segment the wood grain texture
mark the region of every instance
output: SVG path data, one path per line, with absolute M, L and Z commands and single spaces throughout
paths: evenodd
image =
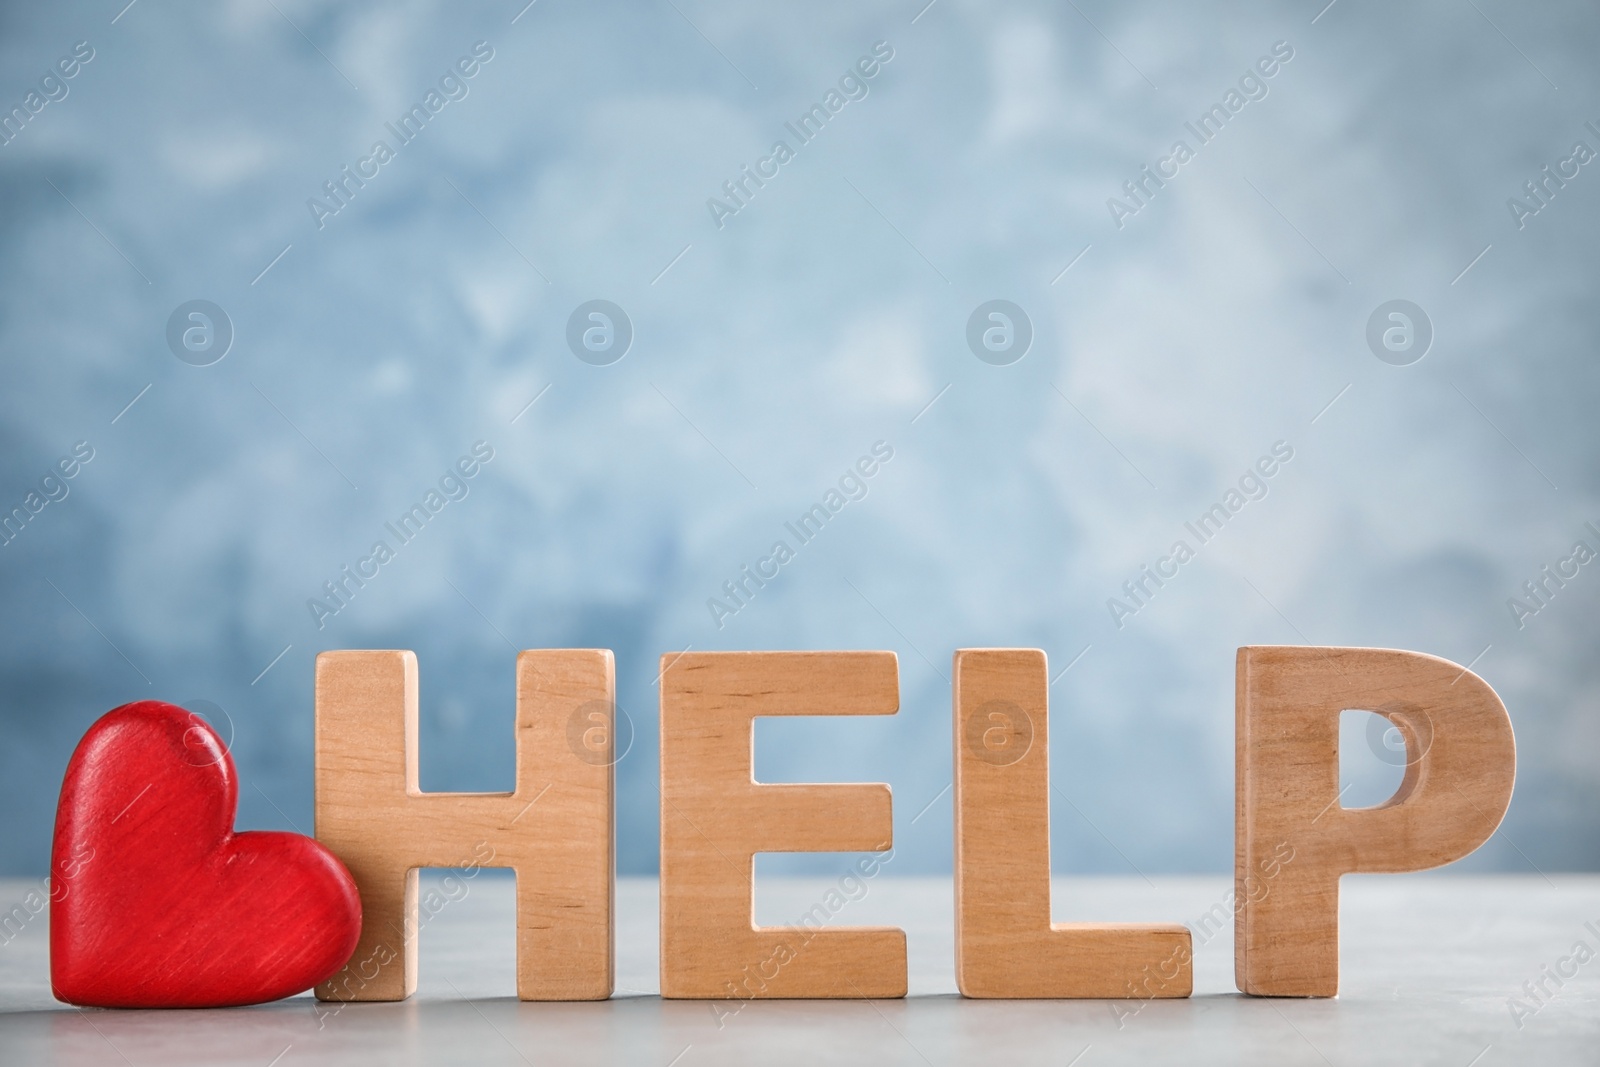
M 416 988 L 419 867 L 509 867 L 517 873 L 517 992 L 522 1000 L 591 1000 L 608 998 L 613 990 L 614 805 L 613 764 L 614 665 L 610 650 L 521 651 L 516 659 L 515 788 L 512 793 L 422 793 L 418 778 L 418 676 L 416 656 L 408 651 L 331 651 L 318 656 L 316 678 L 316 834 L 348 866 L 359 888 L 364 915 L 360 944 L 346 969 L 316 989 L 323 1000 L 400 1000 Z
M 1515 745 L 1509 715 L 1494 690 L 1477 675 L 1453 662 L 1418 652 L 1341 647 L 1249 646 L 1238 650 L 1236 681 L 1236 983 L 1252 995 L 1322 997 L 1338 993 L 1338 891 L 1342 874 L 1415 871 L 1441 866 L 1471 853 L 1496 830 L 1509 804 L 1515 776 Z M 1346 809 L 1339 805 L 1339 714 L 1348 708 L 1387 716 L 1405 738 L 1407 765 L 1397 794 L 1376 808 Z
M 663 655 L 661 682 L 661 992 L 665 998 L 902 998 L 908 989 L 905 933 L 894 927 L 821 928 L 827 909 L 815 909 L 795 927 L 756 927 L 753 922 L 753 856 L 758 852 L 885 850 L 892 845 L 891 794 L 886 784 L 773 785 L 755 783 L 752 774 L 754 717 L 781 715 L 889 715 L 898 711 L 898 664 L 894 652 L 710 652 Z
M 143 700 L 109 711 L 90 728 L 69 761 L 57 811 L 50 890 L 50 963 L 52 991 L 61 1000 L 83 1006 L 137 1008 L 233 1006 L 268 1001 L 302 992 L 341 968 L 355 947 L 362 920 L 352 878 L 326 848 L 298 833 L 233 831 L 239 781 L 228 748 L 204 719 L 172 704 Z
M 1190 996 L 1193 986 L 1191 934 L 1182 924 L 1051 923 L 1049 827 L 1048 682 L 1046 654 L 1035 649 L 965 649 L 954 652 L 952 674 L 955 814 L 956 977 L 963 996 L 977 998 L 1170 998 Z

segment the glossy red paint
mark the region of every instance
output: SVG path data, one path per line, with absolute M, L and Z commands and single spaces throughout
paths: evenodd
M 76 1005 L 110 1007 L 204 1007 L 259 1003 L 302 992 L 339 970 L 355 949 L 362 919 L 355 882 L 336 857 L 310 837 L 280 832 L 233 832 L 238 786 L 231 754 L 207 721 L 175 705 L 143 700 L 113 709 L 91 726 L 69 761 L 57 813 L 52 858 L 50 941 L 52 990 L 57 998 Z

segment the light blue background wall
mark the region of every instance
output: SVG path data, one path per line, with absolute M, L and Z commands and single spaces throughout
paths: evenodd
M 1468 863 L 1480 869 L 1596 869 L 1600 856 L 1594 566 L 1519 628 L 1506 601 L 1599 521 L 1594 288 L 1600 172 L 1587 166 L 1520 230 L 1506 203 L 1600 121 L 1596 15 L 1582 4 L 1240 4 L 736 4 L 706 0 L 377 5 L 256 0 L 202 4 L 9 4 L 0 20 L 0 103 L 10 109 L 80 40 L 95 56 L 0 154 L 0 506 L 9 510 L 76 441 L 95 457 L 0 553 L 0 873 L 43 873 L 59 777 L 76 738 L 108 707 L 146 696 L 213 706 L 242 771 L 241 826 L 311 828 L 313 657 L 328 647 L 411 647 L 421 659 L 425 788 L 507 788 L 514 648 L 609 646 L 637 741 L 618 767 L 619 869 L 656 866 L 656 657 L 677 649 L 888 648 L 900 653 L 902 712 L 891 720 L 763 722 L 756 769 L 767 780 L 888 780 L 894 787 L 899 871 L 949 869 L 949 658 L 955 647 L 1024 644 L 1050 653 L 1052 690 L 1055 867 L 1075 871 L 1218 871 L 1231 864 L 1233 650 L 1250 642 L 1398 646 L 1472 662 L 1506 699 L 1518 731 L 1520 779 L 1505 829 Z M 880 439 L 894 457 L 749 606 L 715 626 L 706 603 Z M 306 605 L 479 439 L 495 459 L 323 629 Z M 1148 605 L 1117 628 L 1105 603 L 1280 440 L 1294 457 Z M 321 230 L 306 205 L 480 40 L 494 59 Z M 719 230 L 706 203 L 881 40 L 894 59 Z M 1146 207 L 1117 227 L 1106 203 L 1282 40 L 1294 55 Z M 996 297 L 1024 307 L 1036 333 L 1026 358 L 1003 368 L 978 361 L 963 336 L 972 309 Z M 220 304 L 237 333 L 227 357 L 204 368 L 175 359 L 164 334 L 172 310 L 197 297 Z M 594 297 L 622 305 L 637 335 L 621 363 L 591 367 L 566 348 L 567 315 Z M 1420 363 L 1391 367 L 1367 349 L 1367 316 L 1394 297 L 1422 305 L 1437 335 Z M 1356 727 L 1349 774 L 1379 800 L 1382 768 Z

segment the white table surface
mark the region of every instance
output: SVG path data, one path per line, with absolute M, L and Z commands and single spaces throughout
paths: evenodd
M 483 877 L 422 927 L 419 995 L 399 1004 L 354 1004 L 322 1019 L 308 995 L 250 1008 L 191 1011 L 84 1011 L 54 1002 L 48 989 L 47 918 L 41 914 L 0 945 L 0 1064 L 242 1064 L 258 1067 L 340 1063 L 517 1064 L 604 1063 L 669 1067 L 721 1064 L 838 1062 L 884 1064 L 1004 1063 L 1088 1067 L 1114 1063 L 1407 1065 L 1600 1064 L 1600 956 L 1586 964 L 1541 1006 L 1526 998 L 1521 985 L 1538 980 L 1581 940 L 1600 953 L 1600 889 L 1600 876 L 1463 877 L 1435 874 L 1346 878 L 1343 885 L 1341 997 L 1318 1001 L 1264 1000 L 1240 996 L 1232 984 L 1231 928 L 1196 942 L 1195 996 L 1178 1002 L 969 1001 L 959 997 L 954 984 L 950 879 L 878 877 L 834 918 L 834 925 L 894 924 L 908 932 L 910 996 L 900 1001 L 665 1002 L 657 996 L 657 887 L 653 880 L 623 879 L 617 890 L 617 995 L 607 1003 L 523 1004 L 514 999 L 512 885 L 508 877 Z M 1194 925 L 1230 888 L 1225 877 L 1059 879 L 1054 888 L 1056 920 L 1178 920 Z M 833 879 L 759 880 L 757 921 L 775 925 L 800 916 L 836 884 Z M 6 879 L 0 889 L 6 911 L 37 883 Z M 1515 995 L 1537 1010 L 1517 1023 L 1509 1005 Z

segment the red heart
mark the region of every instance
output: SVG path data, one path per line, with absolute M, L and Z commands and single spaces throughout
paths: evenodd
M 355 951 L 361 924 L 359 896 L 350 875 L 334 855 L 310 837 L 280 832 L 233 832 L 238 786 L 233 760 L 218 735 L 202 718 L 171 704 L 143 700 L 110 710 L 87 731 L 68 764 L 56 818 L 52 863 L 50 938 L 52 989 L 57 998 L 73 1004 L 106 1007 L 204 1007 L 258 1003 L 302 992 L 335 973 Z

